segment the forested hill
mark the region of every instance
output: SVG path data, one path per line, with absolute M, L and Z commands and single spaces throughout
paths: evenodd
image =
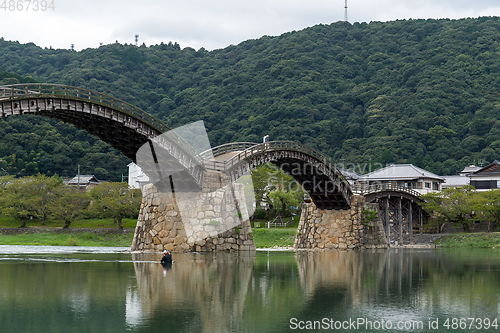
M 234 141 L 261 141 L 263 135 L 269 134 L 272 140 L 292 140 L 315 148 L 339 163 L 411 163 L 442 175 L 455 173 L 471 162 L 482 160 L 489 162 L 500 158 L 500 21 L 497 16 L 475 19 L 451 20 L 406 20 L 383 23 L 378 22 L 349 24 L 344 22 L 316 26 L 275 37 L 264 37 L 214 51 L 196 50 L 169 43 L 149 47 L 115 44 L 79 51 L 43 49 L 33 45 L 0 40 L 0 70 L 39 81 L 77 86 L 103 92 L 131 103 L 158 117 L 172 128 L 202 119 L 205 123 L 213 146 Z M 29 162 L 29 148 L 38 154 L 45 149 L 42 145 L 44 138 L 41 132 L 38 147 L 23 147 L 28 153 L 24 162 Z M 81 155 L 70 157 L 73 167 L 82 162 Z M 2 121 L 0 126 L 3 144 L 6 122 Z M 20 78 L 8 77 L 2 83 L 16 82 Z M 72 142 L 80 138 L 74 134 L 68 134 Z M 0 157 L 9 155 L 8 151 L 0 149 Z M 64 155 L 65 146 L 57 152 Z

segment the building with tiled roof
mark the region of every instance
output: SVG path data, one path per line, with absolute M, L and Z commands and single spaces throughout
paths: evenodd
M 470 181 L 470 185 L 476 188 L 477 191 L 485 191 L 493 189 L 500 188 L 500 161 L 496 160 L 488 165 L 470 174 L 469 173 Z
M 94 175 L 78 175 L 66 182 L 67 185 L 72 186 L 77 186 L 82 189 L 88 190 L 95 187 L 100 184 L 103 183 L 97 179 Z
M 370 185 L 379 183 L 380 184 L 390 184 L 394 186 L 400 186 L 412 189 L 422 194 L 435 191 L 441 191 L 441 185 L 444 181 L 444 178 L 420 168 L 410 164 L 393 164 L 386 167 L 364 175 L 358 179 L 358 183 Z

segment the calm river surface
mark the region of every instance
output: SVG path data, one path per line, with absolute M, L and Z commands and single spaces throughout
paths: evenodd
M 225 253 L 207 254 L 174 254 L 174 264 L 166 269 L 159 264 L 161 254 L 125 254 L 125 248 L 95 248 L 0 246 L 0 332 L 291 332 L 301 331 L 404 332 L 483 332 L 500 331 L 499 312 L 500 296 L 500 251 L 495 249 L 485 250 L 393 249 L 387 251 L 319 252 L 292 252 L 260 251 L 242 254 Z

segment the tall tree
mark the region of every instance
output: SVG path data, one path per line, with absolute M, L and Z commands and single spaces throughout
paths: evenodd
M 460 225 L 466 232 L 469 232 L 471 226 L 474 222 L 473 215 L 474 208 L 471 201 L 476 194 L 474 187 L 470 186 L 463 186 L 461 187 L 455 187 L 447 188 L 440 192 L 434 192 L 428 193 L 422 196 L 425 201 L 421 204 L 426 211 L 436 213 L 435 217 L 444 224 L 448 222 Z
M 500 222 L 500 189 L 494 189 L 489 191 L 481 192 L 477 193 L 471 200 L 472 207 L 475 213 L 475 218 L 480 221 L 488 220 L 488 231 L 492 231 Z
M 142 198 L 141 195 L 140 190 L 133 189 L 125 182 L 107 182 L 99 185 L 91 190 L 89 194 L 92 199 L 92 202 L 90 206 L 90 212 L 99 216 L 113 218 L 114 222 L 118 224 L 118 229 L 123 229 L 122 223 L 122 219 L 126 217 L 138 215 Z
M 57 194 L 61 187 L 65 186 L 61 178 L 55 176 L 49 177 L 39 174 L 33 177 L 33 181 L 32 186 L 33 189 L 32 194 L 34 198 L 36 198 L 37 205 L 35 207 L 35 216 L 40 219 L 42 225 L 44 225 L 47 218 L 50 216 L 54 201 L 57 199 Z
M 36 215 L 37 209 L 40 204 L 40 199 L 36 195 L 36 180 L 34 176 L 27 177 L 16 179 L 12 179 L 9 183 L 5 185 L 5 188 L 0 199 L 0 205 L 2 208 L 2 214 L 13 218 L 21 220 L 21 228 L 26 228 L 26 220 Z
M 53 201 L 50 217 L 56 219 L 65 221 L 64 228 L 68 228 L 72 222 L 81 216 L 83 212 L 88 206 L 90 202 L 90 197 L 79 189 L 71 186 L 58 187 L 56 194 L 56 200 Z

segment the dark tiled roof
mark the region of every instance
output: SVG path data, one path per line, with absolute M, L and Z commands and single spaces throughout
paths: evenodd
M 480 170 L 475 171 L 472 175 L 487 175 L 500 174 L 500 161 L 496 160 L 489 165 L 480 169 Z

